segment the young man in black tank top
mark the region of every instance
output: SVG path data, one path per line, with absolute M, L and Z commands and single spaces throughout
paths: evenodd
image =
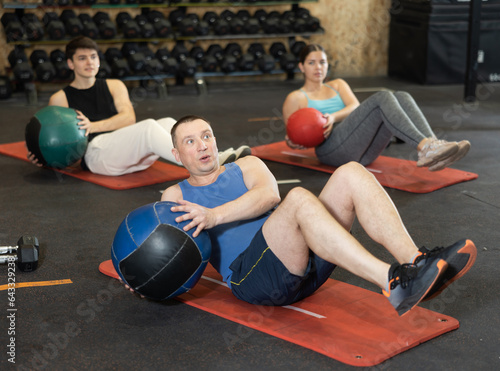
M 89 139 L 89 145 L 81 163 L 83 168 L 98 174 L 116 176 L 143 170 L 149 167 L 160 157 L 166 160 L 179 164 L 171 153 L 173 147 L 170 132 L 171 127 L 175 124 L 176 120 L 169 117 L 157 120 L 147 119 L 136 123 L 136 117 L 126 86 L 122 81 L 115 79 L 100 80 L 96 78 L 99 68 L 98 46 L 92 39 L 81 36 L 70 41 L 66 47 L 67 66 L 74 71 L 74 79 L 67 87 L 57 92 L 50 97 L 48 105 L 74 108 L 77 113 L 80 129 L 85 131 Z M 249 147 L 243 146 L 236 150 L 230 149 L 221 153 L 219 159 L 222 163 L 232 161 L 251 152 Z M 29 153 L 28 158 L 34 163 L 39 165 L 33 154 Z

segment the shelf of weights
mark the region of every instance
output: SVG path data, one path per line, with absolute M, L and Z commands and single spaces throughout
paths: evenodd
M 71 9 L 76 8 L 81 9 L 142 8 L 141 14 L 146 15 L 150 13 L 151 8 L 160 8 L 164 7 L 175 8 L 178 20 L 171 19 L 173 26 L 167 37 L 154 35 L 150 37 L 128 37 L 124 34 L 115 34 L 110 37 L 94 37 L 97 43 L 113 44 L 118 43 L 138 44 L 142 47 L 149 43 L 156 44 L 167 41 L 174 42 L 181 49 L 185 42 L 193 44 L 199 41 L 214 40 L 235 40 L 273 38 L 287 38 L 290 50 L 293 44 L 302 44 L 296 42 L 296 36 L 307 37 L 324 33 L 317 20 L 306 12 L 302 13 L 304 19 L 299 19 L 300 23 L 287 17 L 288 25 L 282 20 L 284 15 L 274 11 L 268 15 L 276 18 L 275 22 L 267 20 L 267 14 L 263 9 L 259 10 L 262 17 L 257 25 L 253 23 L 253 32 L 244 31 L 244 22 L 253 17 L 248 12 L 241 12 L 248 17 L 235 25 L 236 33 L 227 25 L 228 30 L 223 32 L 220 25 L 208 24 L 208 19 L 203 22 L 195 16 L 191 26 L 188 21 L 180 25 L 180 21 L 187 16 L 192 17 L 187 12 L 187 7 L 255 7 L 277 5 L 291 5 L 291 10 L 284 13 L 291 13 L 299 10 L 301 4 L 314 3 L 319 0 L 287 1 L 248 1 L 228 2 L 206 1 L 183 1 L 139 0 L 121 0 L 126 2 L 122 4 L 117 0 L 106 2 L 95 2 L 91 0 L 60 0 L 56 1 L 48 0 L 43 3 L 15 2 L 3 3 L 4 8 L 15 9 L 17 14 L 22 16 L 24 9 L 47 8 L 49 13 L 53 8 Z M 176 56 L 182 59 L 180 72 L 178 66 L 173 73 L 171 63 L 165 73 L 162 68 L 148 68 L 148 63 L 144 63 L 146 68 L 117 76 L 112 76 L 111 70 L 102 72 L 100 77 L 116 77 L 125 81 L 138 80 L 142 83 L 153 80 L 157 83 L 159 95 L 167 94 L 163 79 L 175 78 L 177 84 L 184 84 L 185 77 L 192 77 L 200 93 L 206 93 L 205 77 L 232 76 L 253 76 L 267 74 L 287 74 L 287 78 L 292 79 L 297 71 L 293 61 L 289 58 L 291 53 L 288 53 L 288 61 L 282 62 L 283 55 L 275 55 L 275 66 L 261 68 L 257 60 L 252 64 L 240 62 L 240 66 L 247 66 L 242 68 L 227 63 L 225 68 L 208 64 L 203 68 L 201 53 L 193 64 L 187 53 Z M 23 47 L 30 47 L 34 45 L 55 45 L 68 43 L 69 38 L 63 37 L 56 40 L 44 38 L 29 40 L 25 37 L 15 40 L 9 40 L 10 44 Z M 312 27 L 307 27 L 304 18 L 312 18 Z M 286 48 L 277 48 L 280 54 L 286 53 Z M 203 25 L 195 30 L 194 23 Z M 146 61 L 156 56 L 149 54 Z M 296 23 L 301 24 L 297 28 Z M 276 62 L 280 67 L 276 68 Z

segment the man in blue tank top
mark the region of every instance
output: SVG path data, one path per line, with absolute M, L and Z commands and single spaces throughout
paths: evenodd
M 303 188 L 293 188 L 281 203 L 278 187 L 275 178 L 263 162 L 254 156 L 248 156 L 226 166 L 220 166 L 218 162 L 216 141 L 209 122 L 198 116 L 187 116 L 179 120 L 172 129 L 173 155 L 191 172 L 188 179 L 165 190 L 161 200 L 177 202 L 179 206 L 172 207 L 172 211 L 179 212 L 178 222 L 190 220 L 184 230 L 195 229 L 194 236 L 207 229 L 212 241 L 211 264 L 217 269 L 236 297 L 250 303 L 265 305 L 287 305 L 313 294 L 329 277 L 336 265 L 340 266 L 378 286 L 401 316 L 424 299 L 434 297 L 452 282 L 467 272 L 475 261 L 476 249 L 471 240 L 462 240 L 448 247 L 435 249 L 417 248 L 407 231 L 393 203 L 377 181 L 362 165 L 352 162 L 341 167 L 333 174 L 318 197 Z M 374 240 L 382 244 L 398 261 L 390 265 L 374 257 L 349 233 L 355 217 Z
M 58 106 L 74 108 L 77 112 L 80 129 L 85 131 L 89 139 L 88 148 L 80 164 L 83 169 L 102 175 L 117 176 L 147 169 L 160 158 L 176 163 L 171 151 L 173 147 L 170 131 L 176 120 L 168 117 L 157 120 L 147 119 L 136 123 L 136 116 L 125 84 L 119 79 L 96 79 L 100 65 L 97 44 L 90 38 L 79 36 L 70 41 L 65 48 L 68 66 L 74 73 L 74 80 L 66 87 L 58 91 L 51 96 L 48 104 Z M 219 160 L 222 164 L 250 153 L 249 147 L 243 146 L 236 150 L 230 149 L 221 153 Z M 34 163 L 41 166 L 33 154 L 29 153 L 28 158 Z

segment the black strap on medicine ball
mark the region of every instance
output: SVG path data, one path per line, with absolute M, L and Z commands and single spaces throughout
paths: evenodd
M 202 262 L 201 254 L 194 240 L 186 233 L 180 229 L 168 224 L 160 224 L 137 249 L 119 263 L 119 268 L 128 285 L 141 294 L 147 297 L 158 300 L 166 299 L 183 285 L 198 269 Z
M 34 115 L 27 125 L 25 129 L 25 137 L 26 145 L 29 151 L 34 154 L 39 163 L 43 165 L 47 165 L 47 162 L 42 154 L 39 144 L 39 136 L 41 129 L 41 124 L 37 117 Z

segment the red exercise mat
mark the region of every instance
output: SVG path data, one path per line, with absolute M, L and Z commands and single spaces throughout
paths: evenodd
M 355 286 L 332 279 L 328 280 L 315 294 L 291 306 L 283 307 L 275 307 L 251 305 L 235 298 L 217 272 L 209 265 L 202 278 L 194 288 L 176 299 L 187 304 L 229 320 L 307 348 L 347 364 L 357 366 L 373 366 L 422 343 L 459 327 L 459 322 L 455 319 L 417 306 L 401 318 L 383 295 Z M 119 278 L 109 259 L 99 265 L 99 272 L 112 277 Z
M 122 190 L 134 188 L 156 184 L 171 181 L 184 179 L 188 177 L 188 173 L 186 169 L 179 166 L 158 161 L 156 161 L 152 166 L 145 170 L 120 176 L 107 176 L 95 174 L 89 171 L 77 170 L 72 171 L 60 170 L 54 170 L 67 175 L 102 186 L 112 189 L 118 190 Z M 27 150 L 24 142 L 14 142 L 16 143 L 0 144 L 0 153 L 6 155 L 29 162 L 27 158 Z
M 462 182 L 472 180 L 478 178 L 477 174 L 449 168 L 435 172 L 431 172 L 426 168 L 418 168 L 415 161 L 406 160 L 384 156 L 379 156 L 375 161 L 366 167 L 377 179 L 383 186 L 413 193 L 428 193 L 438 189 Z M 252 148 L 252 154 L 262 159 L 303 167 L 328 173 L 333 173 L 336 169 L 336 167 L 321 164 L 318 160 L 313 149 L 299 150 L 293 150 L 283 141 Z

